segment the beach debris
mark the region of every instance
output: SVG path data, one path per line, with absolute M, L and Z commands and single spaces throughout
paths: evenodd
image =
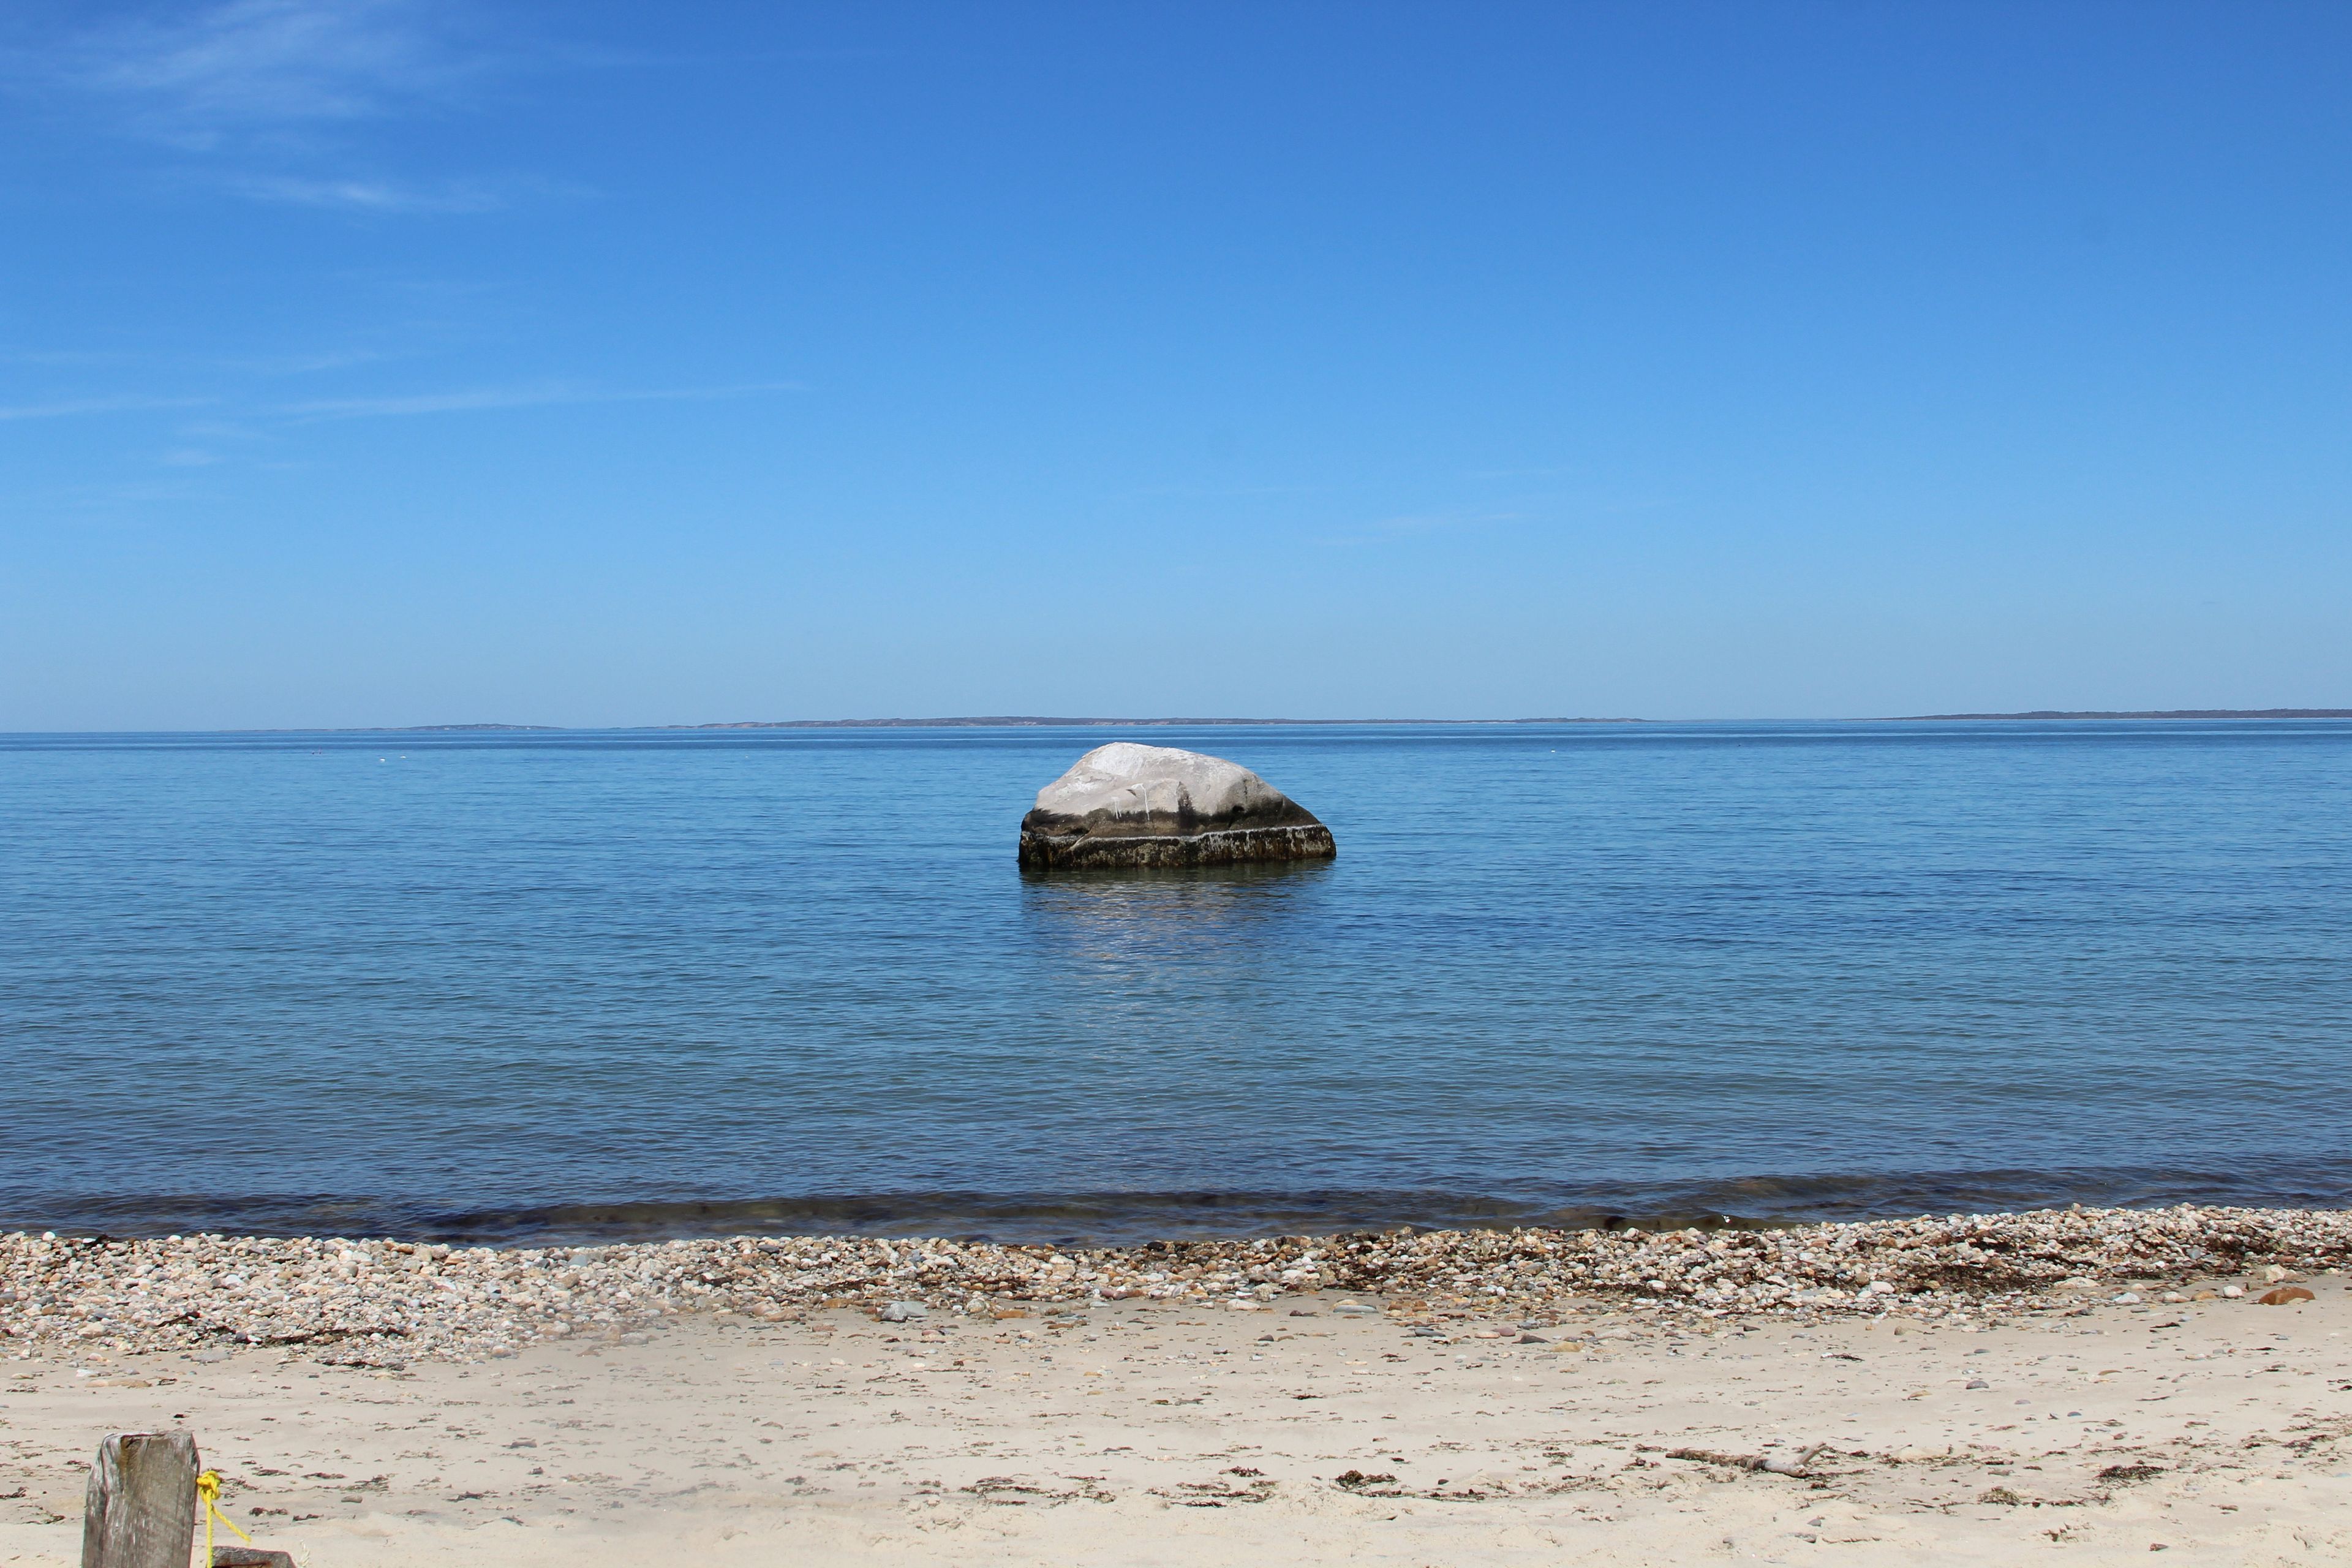
M 1253 773 L 1229 761 L 1180 749 L 1117 742 L 1085 753 L 1065 774 L 1041 790 L 1020 826 L 1018 864 L 1027 870 L 1097 868 L 1177 868 L 1220 864 L 1330 858 L 1337 851 L 1330 831 L 1318 818 Z
M 85 1568 L 186 1568 L 193 1549 L 198 1495 L 198 1456 L 193 1437 L 184 1432 L 109 1435 L 101 1443 L 88 1480 L 81 1561 Z
M 1692 1447 L 1665 1450 L 1665 1457 L 1799 1479 L 1811 1478 L 1812 1461 L 1831 1446 L 1818 1444 L 1797 1452 L 1779 1450 L 1759 1455 L 1728 1454 Z
M 877 1315 L 880 1321 L 890 1322 L 904 1322 L 922 1320 L 928 1317 L 928 1308 L 923 1302 L 908 1300 L 895 1300 L 883 1306 Z
M 2271 1289 L 2257 1299 L 2259 1304 L 2275 1306 L 2316 1300 L 2312 1291 L 2300 1286 L 2288 1286 Z
M 2185 1205 L 2148 1211 L 2080 1209 L 1934 1216 L 1777 1228 L 1404 1230 L 1087 1247 L 899 1237 L 775 1236 L 499 1249 L 366 1238 L 183 1236 L 143 1238 L 0 1235 L 0 1347 L 68 1347 L 79 1357 L 177 1351 L 205 1361 L 252 1345 L 333 1363 L 396 1369 L 422 1360 L 494 1358 L 541 1342 L 583 1339 L 637 1343 L 658 1323 L 690 1317 L 739 1325 L 801 1319 L 820 1308 L 944 1312 L 998 1321 L 1104 1300 L 1207 1307 L 1263 1289 L 1337 1317 L 1385 1321 L 1433 1339 L 1451 1319 L 1459 1331 L 1601 1311 L 1718 1328 L 1728 1319 L 1892 1316 L 1979 1327 L 2027 1312 L 2094 1310 L 2069 1281 L 2241 1277 L 2269 1263 L 2307 1276 L 2352 1263 L 2352 1212 Z
M 218 1545 L 213 1549 L 213 1568 L 298 1568 L 295 1558 L 288 1552 L 244 1546 Z
M 2098 1472 L 2097 1479 L 2106 1482 L 2128 1482 L 2147 1479 L 2165 1473 L 2164 1468 L 2146 1463 L 2126 1463 L 2108 1466 Z

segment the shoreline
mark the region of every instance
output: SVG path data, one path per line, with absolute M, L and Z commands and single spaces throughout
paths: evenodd
M 2187 1304 L 2204 1280 L 2265 1270 L 2276 1278 L 2339 1275 L 2352 1263 L 2352 1209 L 2270 1209 L 2186 1205 L 2154 1210 L 2068 1208 L 1801 1225 L 1779 1228 L 1391 1231 L 1091 1247 L 834 1235 L 745 1237 L 505 1249 L 364 1238 L 193 1235 L 143 1239 L 0 1235 L 0 1355 L 43 1346 L 133 1355 L 230 1344 L 275 1345 L 347 1365 L 401 1367 L 415 1361 L 496 1359 L 540 1342 L 620 1335 L 682 1319 L 782 1322 L 821 1310 L 907 1304 L 934 1317 L 982 1321 L 1030 1309 L 1133 1301 L 1264 1311 L 1294 1296 L 1349 1293 L 1360 1310 L 1405 1321 L 1484 1313 L 1527 1318 L 1624 1310 L 1666 1321 L 1866 1318 L 1984 1322 L 2084 1311 L 2092 1302 Z
M 1440 1186 L 1165 1187 L 1021 1191 L 945 1187 L 817 1192 L 793 1195 L 553 1198 L 464 1203 L 329 1192 L 292 1194 L 6 1194 L 0 1205 L 0 1236 L 19 1230 L 146 1240 L 189 1235 L 284 1238 L 354 1237 L 467 1247 L 565 1249 L 629 1244 L 824 1236 L 1113 1250 L 1175 1241 L 1228 1244 L 1269 1237 L 1385 1232 L 1780 1229 L 1807 1225 L 1909 1220 L 1920 1216 L 2098 1209 L 2352 1210 L 2352 1157 L 2326 1156 L 2256 1180 L 2207 1165 L 2093 1166 L 1798 1174 L 1583 1184 L 1531 1183 L 1485 1190 Z M 1296 870 L 1297 867 L 1223 868 L 1220 878 Z
M 1398 1233 L 1072 1251 L 829 1237 L 498 1252 L 357 1241 L 199 1237 L 139 1242 L 0 1236 L 0 1562 L 71 1568 L 89 1456 L 108 1431 L 186 1430 L 219 1476 L 229 1517 L 304 1564 L 559 1568 L 594 1555 L 749 1568 L 792 1560 L 869 1568 L 934 1564 L 1423 1568 L 1431 1563 L 1625 1568 L 1710 1562 L 2101 1565 L 2147 1562 L 2316 1568 L 2352 1554 L 2352 1210 L 2067 1210 L 1808 1226 L 1780 1231 Z

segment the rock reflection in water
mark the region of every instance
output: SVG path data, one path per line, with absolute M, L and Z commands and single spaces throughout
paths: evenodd
M 1335 861 L 1249 863 L 1177 869 L 1128 869 L 1023 876 L 1024 905 L 1034 929 L 1048 942 L 1066 943 L 1090 956 L 1124 957 L 1147 950 L 1160 957 L 1173 951 L 1210 951 L 1241 942 L 1284 942 L 1277 926 L 1321 891 L 1339 868 Z

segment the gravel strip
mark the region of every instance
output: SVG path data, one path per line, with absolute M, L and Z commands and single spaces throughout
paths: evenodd
M 1983 1320 L 2083 1308 L 2087 1300 L 2181 1301 L 2199 1281 L 2246 1274 L 2255 1288 L 2352 1264 L 2352 1212 L 2183 1206 L 2150 1211 L 2081 1208 L 1757 1229 L 1405 1231 L 1087 1249 L 838 1236 L 720 1238 L 581 1247 L 462 1248 L 394 1241 L 195 1236 L 142 1239 L 0 1236 L 0 1353 L 42 1344 L 135 1353 L 241 1342 L 298 1347 L 319 1359 L 371 1365 L 503 1355 L 541 1339 L 628 1333 L 686 1313 L 778 1321 L 820 1307 L 922 1302 L 928 1310 L 992 1314 L 1039 1304 L 1151 1300 L 1261 1310 L 1286 1294 L 1336 1290 L 1360 1295 L 1398 1317 L 1475 1313 L 1548 1319 L 1604 1304 L 1679 1318 L 1860 1314 Z

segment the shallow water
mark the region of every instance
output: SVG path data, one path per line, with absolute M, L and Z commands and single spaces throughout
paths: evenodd
M 1097 1238 L 1555 1217 L 1843 1215 L 2062 1202 L 2352 1203 L 2352 723 L 2307 721 L 0 737 L 0 1227 L 374 1231 L 503 1239 L 822 1227 Z M 1034 793 L 1085 749 L 1117 737 L 1194 747 L 1252 765 L 1334 827 L 1337 862 L 1276 871 L 1024 879 L 1013 866 L 1014 825 Z

